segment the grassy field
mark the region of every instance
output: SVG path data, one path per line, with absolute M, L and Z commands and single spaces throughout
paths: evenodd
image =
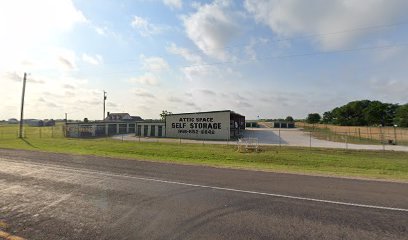
M 35 133 L 24 139 L 19 139 L 13 134 L 6 138 L 0 136 L 0 148 L 22 149 L 40 151 L 105 156 L 131 159 L 148 160 L 187 164 L 196 164 L 220 167 L 239 168 L 272 171 L 316 174 L 357 177 L 408 181 L 408 153 L 398 152 L 368 151 L 360 151 L 290 147 L 263 147 L 260 153 L 239 153 L 234 145 L 212 145 L 190 144 L 134 142 L 125 142 L 109 139 L 68 139 L 56 134 L 56 128 L 51 132 L 43 130 L 48 134 L 40 133 L 36 128 Z

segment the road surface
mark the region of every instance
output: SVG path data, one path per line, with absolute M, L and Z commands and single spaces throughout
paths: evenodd
M 408 183 L 402 183 L 300 175 L 214 168 L 86 156 L 81 156 L 0 149 L 0 239 L 8 234 L 27 239 L 331 239 L 408 239 Z

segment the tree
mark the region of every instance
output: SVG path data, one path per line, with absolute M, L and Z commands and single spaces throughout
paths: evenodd
M 384 126 L 385 124 L 385 118 L 387 105 L 381 102 L 377 101 L 372 101 L 364 110 L 365 119 L 367 124 L 370 125 L 380 125 Z
M 168 115 L 171 115 L 173 113 L 166 110 L 163 110 L 161 114 L 160 115 L 161 119 L 164 120 L 166 119 L 164 118 Z
M 86 123 L 90 122 L 89 121 L 88 118 L 84 118 L 83 122 Z
M 331 111 L 327 111 L 323 113 L 323 115 L 322 122 L 326 124 L 331 123 L 332 123 L 334 118 L 332 113 Z
M 370 101 L 368 100 L 362 100 L 360 101 L 356 101 L 350 102 L 347 104 L 336 108 L 331 111 L 332 115 L 332 123 L 340 125 L 349 126 L 353 126 L 366 125 L 366 121 L 364 111 L 370 103 Z
M 408 104 L 403 105 L 399 106 L 397 110 L 396 110 L 394 122 L 399 127 L 408 127 Z
M 321 118 L 320 114 L 316 113 L 311 113 L 307 115 L 306 121 L 307 123 L 312 124 L 319 123 L 321 119 Z
M 397 104 L 386 104 L 385 114 L 384 121 L 384 125 L 387 126 L 393 126 L 394 124 L 394 118 L 395 120 L 397 110 L 400 106 Z
M 287 122 L 294 122 L 294 120 L 292 116 L 287 116 L 285 120 Z
M 333 109 L 324 113 L 322 121 L 324 123 L 329 123 L 338 125 L 349 126 L 359 126 L 374 125 L 391 126 L 396 123 L 397 124 L 405 118 L 403 117 L 396 118 L 397 110 L 402 107 L 397 104 L 385 103 L 379 101 L 361 100 L 359 101 L 353 101 L 348 103 L 344 105 Z M 403 112 L 405 110 L 399 110 Z M 405 113 L 399 113 L 403 115 Z

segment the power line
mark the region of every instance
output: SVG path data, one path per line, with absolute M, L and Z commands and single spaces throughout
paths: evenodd
M 394 27 L 408 24 L 408 21 L 399 22 L 385 25 L 362 26 L 362 27 L 354 28 L 331 32 L 317 34 L 313 34 L 296 37 L 285 38 L 275 39 L 269 40 L 268 44 L 293 40 L 305 39 L 317 37 L 329 37 L 335 35 L 353 32 L 374 30 Z M 189 53 L 195 53 L 205 51 L 217 50 L 230 49 L 245 46 L 247 46 L 247 43 L 243 44 L 237 44 L 224 47 L 214 48 L 208 48 L 190 51 L 189 49 Z M 105 65 L 112 65 L 124 63 L 129 62 L 136 62 L 140 59 L 129 59 L 127 60 L 117 61 L 113 62 L 103 63 Z M 87 67 L 82 67 L 82 69 L 90 68 L 94 68 L 97 66 L 91 66 Z
M 408 43 L 400 43 L 402 44 L 385 45 L 381 46 L 365 47 L 349 49 L 336 50 L 323 52 L 316 52 L 297 54 L 286 55 L 276 56 L 266 57 L 244 61 L 228 61 L 220 62 L 208 63 L 193 65 L 185 66 L 182 68 L 187 68 L 201 66 L 221 65 L 222 64 L 249 62 L 264 60 L 289 58 L 304 57 L 311 56 L 324 55 L 342 53 L 353 52 L 357 51 L 370 50 L 374 50 L 391 48 L 398 47 L 407 47 Z
M 398 47 L 408 47 L 408 43 L 400 43 L 398 44 L 387 45 L 377 46 L 365 47 L 346 49 L 329 51 L 321 52 L 314 52 L 294 54 L 287 55 L 273 56 L 268 56 L 256 59 L 243 60 L 235 61 L 226 61 L 206 63 L 180 66 L 174 66 L 174 68 L 185 68 L 183 69 L 189 68 L 220 65 L 231 64 L 238 64 L 242 63 L 255 62 L 271 60 L 276 59 L 286 59 L 304 57 L 335 54 L 344 53 L 348 53 L 360 51 L 375 50 L 386 49 Z M 137 71 L 124 71 L 107 73 L 103 73 L 104 76 L 108 76 L 124 74 L 130 74 L 132 73 L 147 72 L 143 70 L 139 70 Z
M 366 31 L 379 29 L 395 27 L 397 26 L 404 25 L 408 24 L 408 21 L 404 21 L 402 22 L 394 23 L 386 25 L 380 25 L 366 26 L 338 31 L 332 32 L 313 34 L 306 35 L 297 37 L 283 38 L 270 40 L 268 43 L 272 43 L 279 42 L 294 40 L 305 39 L 317 37 L 321 37 L 346 33 L 361 31 Z M 208 48 L 202 49 L 206 51 L 212 50 L 216 50 L 227 49 L 238 47 L 245 46 L 248 44 L 234 44 L 236 45 L 219 48 Z M 192 53 L 197 52 L 201 52 L 201 50 L 197 50 L 193 51 L 189 51 Z

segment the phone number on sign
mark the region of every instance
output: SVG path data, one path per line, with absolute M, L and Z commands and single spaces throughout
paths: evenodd
M 187 134 L 215 134 L 215 131 L 213 130 L 178 130 L 178 133 Z

